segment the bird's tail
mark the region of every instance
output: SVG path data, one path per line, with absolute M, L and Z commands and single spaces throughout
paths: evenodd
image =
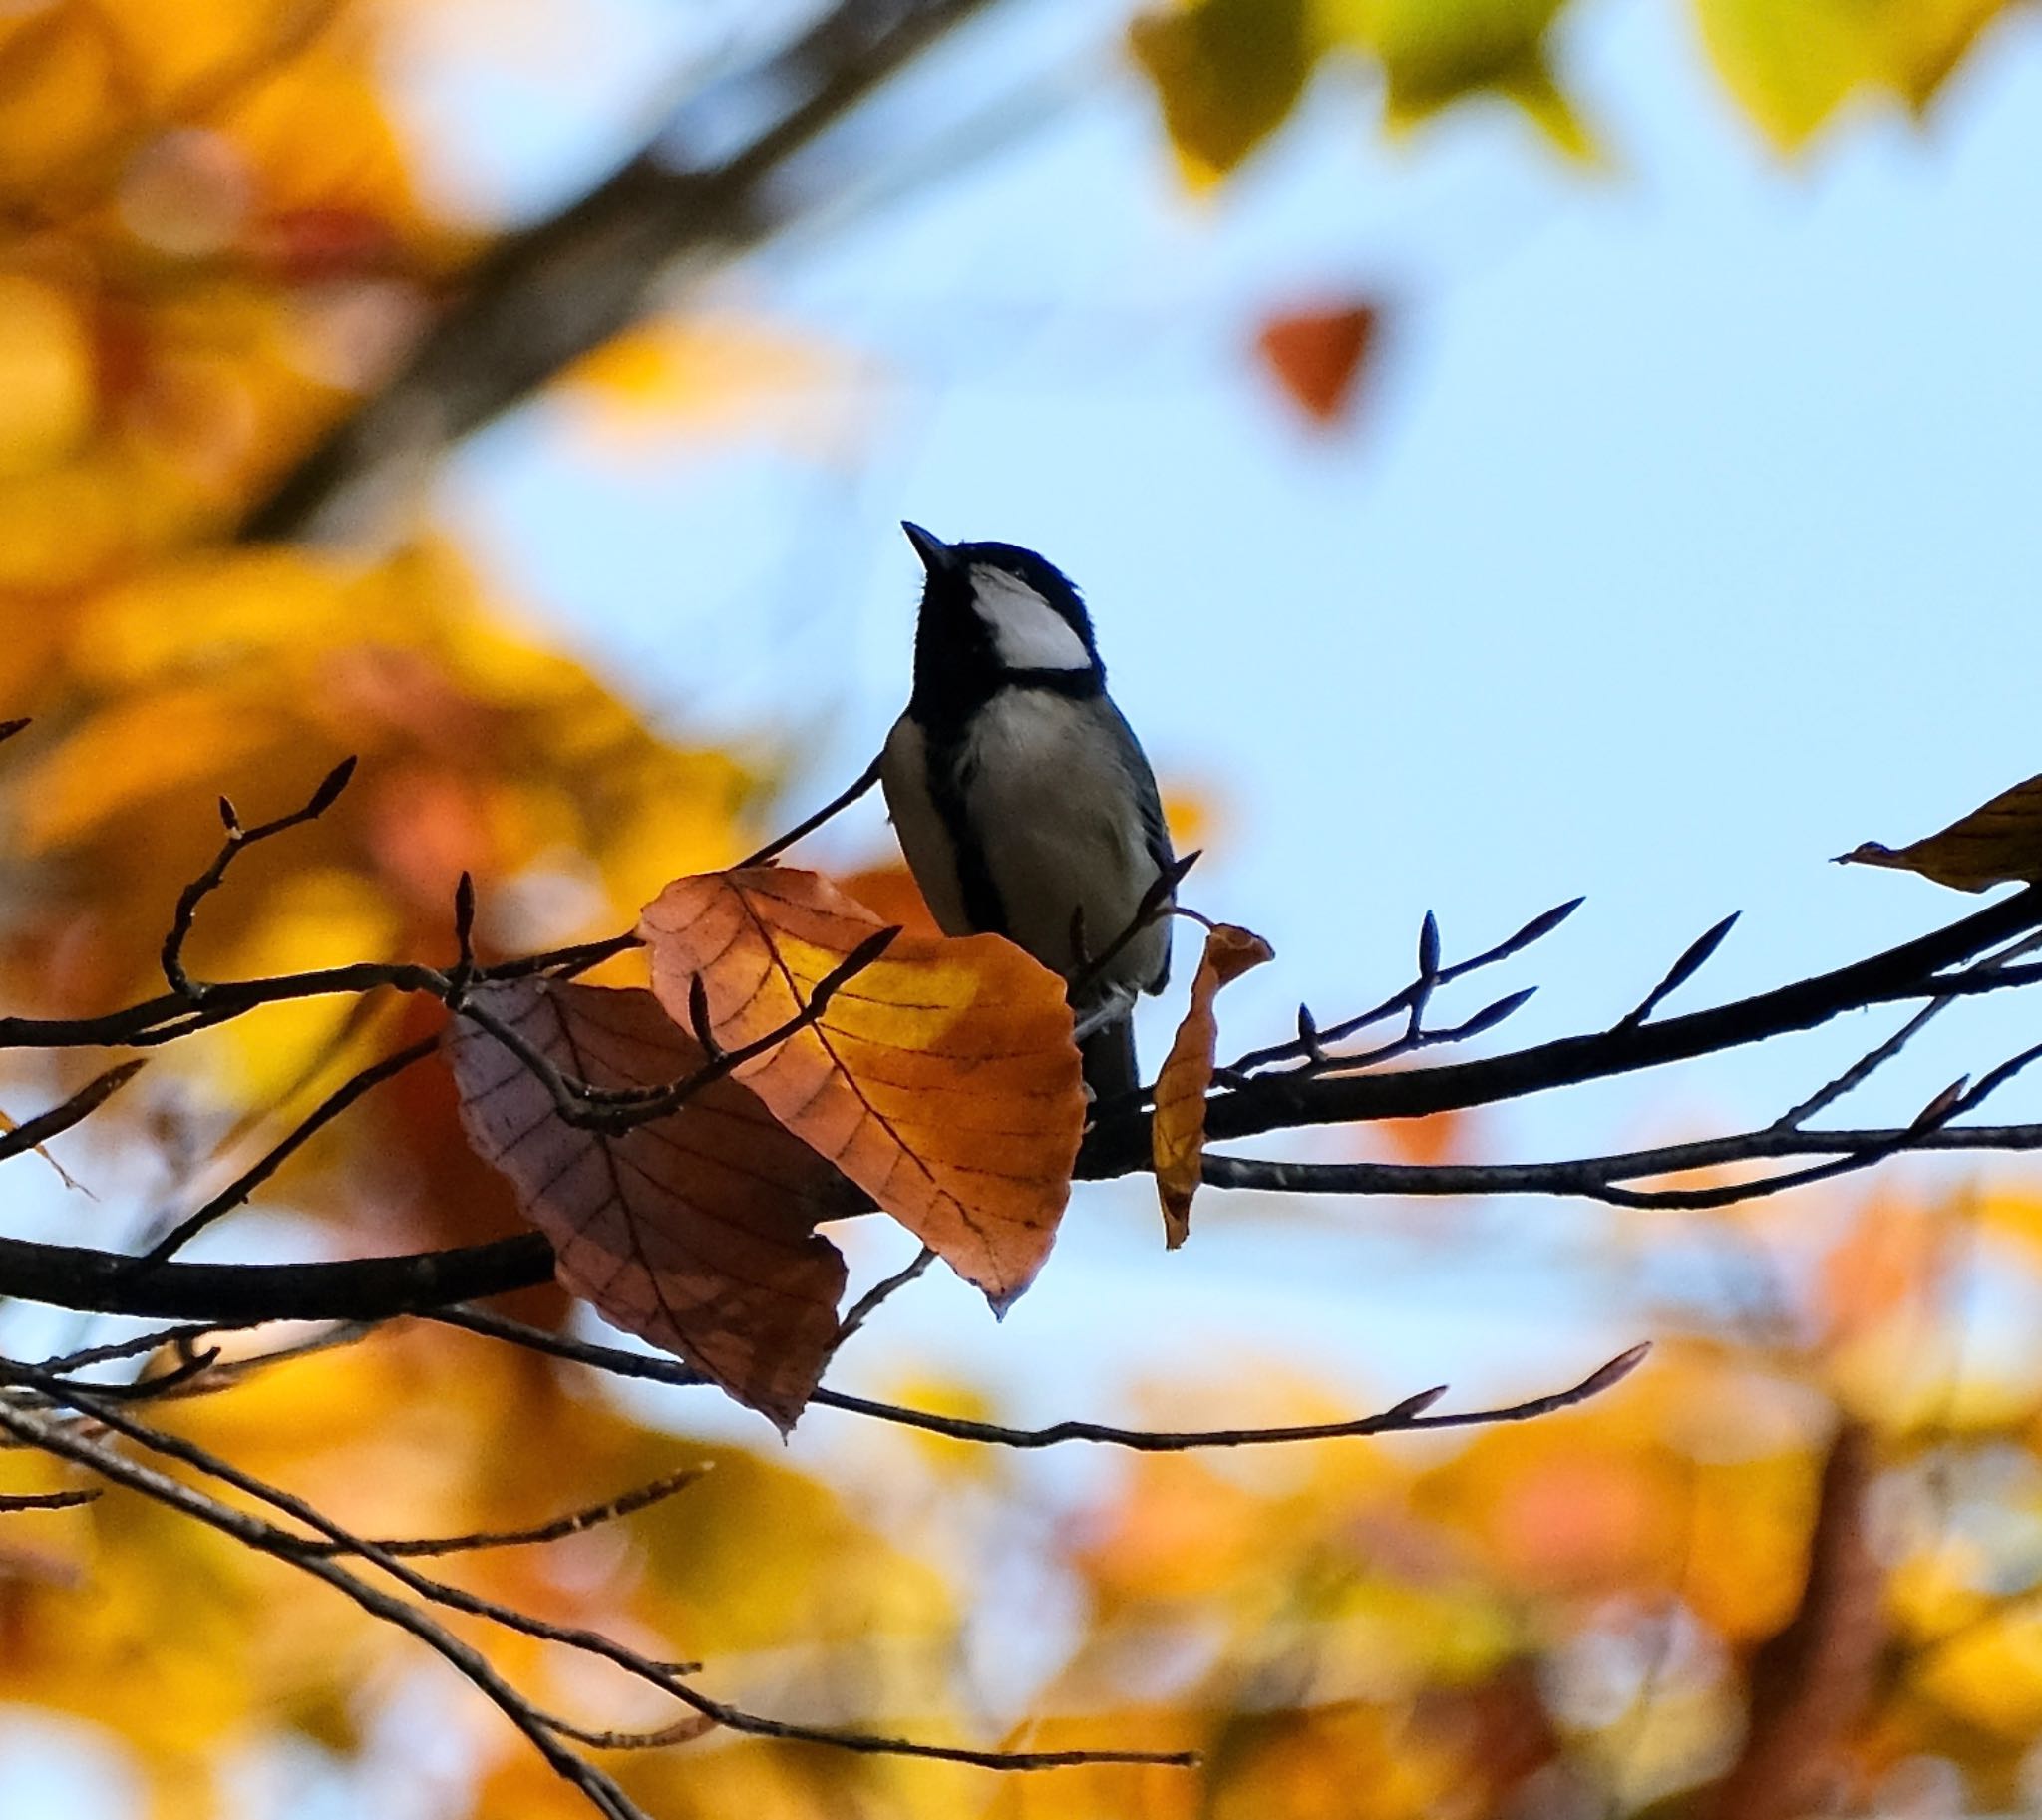
M 1140 1084 L 1132 1017 L 1122 1016 L 1085 1038 L 1081 1045 L 1084 1081 L 1094 1096 L 1095 1104 L 1102 1104 L 1134 1092 Z

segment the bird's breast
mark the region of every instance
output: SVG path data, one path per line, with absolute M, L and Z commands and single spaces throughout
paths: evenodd
M 1085 951 L 1096 956 L 1115 940 L 1132 920 L 1156 876 L 1130 763 L 1145 764 L 1120 738 L 1120 723 L 1103 697 L 1074 698 L 1049 690 L 1013 689 L 994 699 L 973 719 L 959 748 L 958 773 L 966 812 L 1004 913 L 1006 933 L 1048 967 L 1069 975 L 1082 964 L 1074 943 L 1074 917 L 1081 916 Z M 1145 985 L 1159 970 L 1167 926 L 1133 943 L 1112 969 L 1112 976 Z

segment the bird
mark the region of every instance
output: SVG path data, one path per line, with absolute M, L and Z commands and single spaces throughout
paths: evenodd
M 887 737 L 879 762 L 882 791 L 908 868 L 944 934 L 1001 934 L 1065 980 L 1094 1105 L 1133 1093 L 1140 1082 L 1130 1013 L 1137 993 L 1158 993 L 1168 984 L 1175 860 L 1152 767 L 1133 731 L 1109 694 L 1090 616 L 1076 587 L 1062 571 L 1034 551 L 1002 542 L 946 543 L 913 523 L 901 526 L 924 568 L 909 701 Z

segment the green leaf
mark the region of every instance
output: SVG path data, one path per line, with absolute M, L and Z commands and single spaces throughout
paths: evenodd
M 1514 101 L 1564 153 L 1583 159 L 1596 155 L 1592 137 L 1553 78 L 1546 55 L 1545 38 L 1566 0 L 1325 0 L 1329 25 L 1343 41 L 1372 55 L 1382 66 L 1386 88 L 1386 120 L 1392 131 L 1406 129 L 1466 97 L 1488 91 Z
M 1130 28 L 1130 49 L 1155 86 L 1171 138 L 1194 182 L 1210 182 L 1232 171 L 1288 117 L 1307 86 L 1318 50 L 1307 0 L 1195 0 L 1136 17 Z

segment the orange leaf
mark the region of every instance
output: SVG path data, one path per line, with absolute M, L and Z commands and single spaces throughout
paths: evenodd
M 934 937 L 941 933 L 915 882 L 903 862 L 894 861 L 837 877 L 838 887 L 886 924 L 901 927 L 905 932 Z
M 846 1265 L 837 1249 L 813 1230 L 818 1221 L 855 1211 L 857 1200 L 836 1170 L 779 1125 L 749 1089 L 728 1078 L 711 1083 L 672 1115 L 615 1134 L 580 1129 L 559 1118 L 549 1089 L 489 1033 L 464 1023 L 449 1044 L 467 1131 L 476 1150 L 510 1180 L 525 1214 L 555 1246 L 557 1279 L 616 1325 L 689 1360 L 737 1398 L 789 1429 L 812 1393 L 836 1339 Z M 472 998 L 515 1029 L 568 1076 L 606 1087 L 657 1086 L 703 1066 L 703 1052 L 646 991 L 527 979 L 478 987 Z
M 1188 1238 L 1191 1205 L 1199 1180 L 1205 1127 L 1205 1097 L 1214 1070 L 1217 1030 L 1214 1001 L 1219 990 L 1246 971 L 1272 958 L 1274 952 L 1262 937 L 1235 925 L 1217 924 L 1210 930 L 1191 990 L 1191 1004 L 1157 1082 L 1152 1142 L 1154 1162 L 1169 1249 L 1177 1249 Z
M 1367 303 L 1285 314 L 1266 321 L 1257 337 L 1257 348 L 1286 394 L 1312 419 L 1323 426 L 1337 423 L 1348 411 L 1379 327 L 1379 312 Z
M 1079 1062 L 1062 982 L 1016 946 L 995 935 L 949 938 L 902 934 L 832 997 L 821 1016 L 736 1071 L 784 1124 L 832 1162 L 1003 1310 L 1031 1281 L 1049 1252 L 1067 1198 L 1085 1113 Z M 651 948 L 653 989 L 676 1016 L 686 1016 L 691 984 L 699 975 L 715 1039 L 731 1051 L 767 1037 L 803 1012 L 818 984 L 884 925 L 828 881 L 800 870 L 756 868 L 675 880 L 645 911 L 639 929 Z
M 1942 830 L 1897 850 L 1871 841 L 1837 858 L 1839 863 L 1859 863 L 1909 871 L 1952 889 L 1975 892 L 2003 882 L 2042 882 L 2042 775 L 2014 786 Z

